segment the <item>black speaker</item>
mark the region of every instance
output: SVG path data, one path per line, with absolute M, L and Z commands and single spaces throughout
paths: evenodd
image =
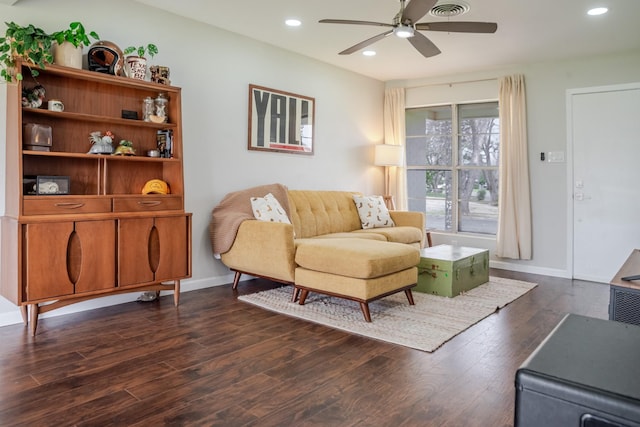
M 617 321 L 636 325 L 640 325 L 640 290 L 631 288 L 621 287 L 611 285 L 610 292 L 609 319 Z

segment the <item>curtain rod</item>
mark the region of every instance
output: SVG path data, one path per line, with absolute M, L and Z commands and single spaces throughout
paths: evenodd
M 408 89 L 421 88 L 435 86 L 448 86 L 450 87 L 454 85 L 460 84 L 464 84 L 480 82 L 491 81 L 496 81 L 499 79 L 497 78 L 487 78 L 485 79 L 480 79 L 464 81 L 453 82 L 443 83 L 433 83 L 415 86 L 404 87 L 406 88 L 404 89 Z

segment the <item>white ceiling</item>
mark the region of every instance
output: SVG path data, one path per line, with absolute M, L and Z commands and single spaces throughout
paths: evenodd
M 640 49 L 640 0 L 462 0 L 471 7 L 468 12 L 450 20 L 496 22 L 499 28 L 495 34 L 475 34 L 432 32 L 424 32 L 441 50 L 442 54 L 426 59 L 416 51 L 408 41 L 389 36 L 371 46 L 378 54 L 373 57 L 365 57 L 359 52 L 349 55 L 337 55 L 341 50 L 388 30 L 384 27 L 356 25 L 320 24 L 319 20 L 324 18 L 372 21 L 390 23 L 400 8 L 399 0 L 246 0 L 241 2 L 226 0 L 136 0 L 142 3 L 221 28 L 383 81 L 400 79 L 423 78 L 504 67 L 518 64 L 565 59 Z M 601 16 L 587 16 L 586 10 L 596 6 L 607 6 L 610 12 Z M 285 27 L 284 20 L 292 17 L 302 20 L 302 26 L 295 28 Z M 434 18 L 428 15 L 418 22 L 444 21 L 448 18 Z M 440 0 L 439 4 L 459 0 Z

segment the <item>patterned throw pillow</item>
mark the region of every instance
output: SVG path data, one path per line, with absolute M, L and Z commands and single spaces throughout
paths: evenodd
M 376 228 L 391 227 L 395 225 L 385 204 L 382 196 L 360 196 L 354 195 L 353 198 L 357 208 L 363 229 Z
M 269 193 L 263 197 L 251 197 L 251 203 L 254 216 L 257 220 L 284 223 L 290 224 L 291 223 L 285 211 L 275 197 L 270 193 Z

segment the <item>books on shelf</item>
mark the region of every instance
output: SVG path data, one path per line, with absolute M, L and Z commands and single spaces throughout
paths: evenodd
M 157 130 L 157 146 L 160 153 L 161 158 L 173 158 L 173 131 L 170 129 L 166 129 L 162 130 Z

